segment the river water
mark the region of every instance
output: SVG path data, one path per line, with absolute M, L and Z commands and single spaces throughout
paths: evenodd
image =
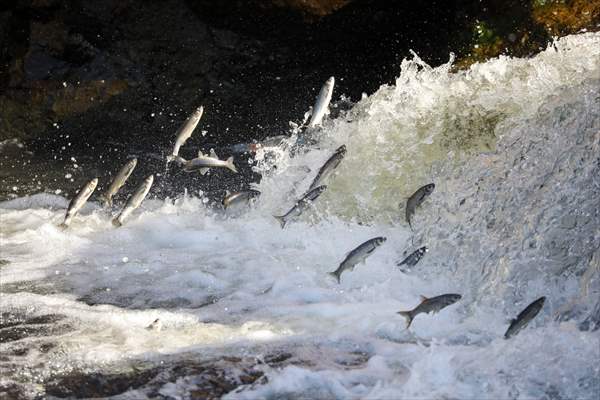
M 182 399 L 225 395 L 229 399 L 280 398 L 399 399 L 529 399 L 598 398 L 600 384 L 600 206 L 600 33 L 587 33 L 561 38 L 532 59 L 499 58 L 452 73 L 452 62 L 433 69 L 414 54 L 404 61 L 395 85 L 382 87 L 315 131 L 316 144 L 291 153 L 285 145 L 258 152 L 255 169 L 264 176 L 256 188 L 263 194 L 253 207 L 236 216 L 223 213 L 195 189 L 177 198 L 150 197 L 122 228 L 113 228 L 110 214 L 93 197 L 67 231 L 58 228 L 69 200 L 51 191 L 0 202 L 1 280 L 0 385 L 9 398 L 109 396 L 121 399 L 153 398 Z M 311 210 L 283 230 L 272 216 L 284 213 L 307 188 L 321 164 L 343 143 L 348 148 L 346 157 Z M 338 283 L 328 275 L 352 248 L 375 236 L 387 236 L 386 242 Z M 418 315 L 409 330 L 397 311 L 415 308 L 421 294 L 430 297 L 446 293 L 462 293 L 462 300 L 436 314 Z M 502 338 L 511 318 L 540 296 L 547 296 L 544 308 L 528 327 L 509 340 Z M 416 212 L 412 232 L 404 218 L 404 203 L 417 188 L 433 181 L 437 188 Z M 423 244 L 430 250 L 412 270 L 403 272 L 394 264 Z

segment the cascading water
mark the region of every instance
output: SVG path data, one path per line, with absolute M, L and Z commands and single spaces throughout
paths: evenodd
M 22 387 L 27 396 L 53 394 L 55 380 L 71 374 L 127 374 L 160 370 L 161 363 L 172 359 L 184 364 L 200 359 L 257 359 L 249 368 L 264 377 L 249 384 L 241 377 L 227 398 L 549 398 L 594 398 L 600 390 L 600 336 L 595 329 L 600 321 L 600 33 L 563 37 L 532 59 L 499 58 L 453 74 L 451 63 L 432 69 L 416 56 L 404 62 L 395 86 L 385 86 L 334 120 L 327 121 L 314 146 L 293 153 L 278 147 L 258 154 L 262 196 L 251 211 L 237 218 L 227 218 L 195 197 L 147 201 L 123 228 L 113 229 L 108 215 L 96 203 L 88 204 L 66 232 L 58 228 L 68 200 L 46 193 L 0 203 L 3 264 L 1 268 L 3 331 L 20 322 L 30 333 L 15 333 L 2 346 L 1 385 Z M 322 162 L 342 143 L 349 151 L 312 211 L 282 231 L 273 216 L 286 211 L 308 186 Z M 171 379 L 157 372 L 143 382 L 123 387 L 121 398 L 194 398 L 200 389 L 200 371 Z M 340 286 L 329 276 L 350 249 L 375 235 L 389 238 L 364 264 L 343 275 Z M 420 295 L 433 296 L 444 293 L 462 293 L 462 300 L 436 314 L 418 315 L 409 331 L 398 312 L 418 305 Z M 509 340 L 502 339 L 509 320 L 540 295 L 548 298 L 542 311 L 525 330 Z M 434 181 L 437 189 L 415 214 L 412 233 L 404 220 L 403 203 L 418 187 Z M 410 273 L 401 273 L 394 263 L 423 244 L 431 250 Z M 287 361 L 275 366 L 264 359 L 266 353 L 284 354 Z M 162 328 L 146 328 L 158 318 Z

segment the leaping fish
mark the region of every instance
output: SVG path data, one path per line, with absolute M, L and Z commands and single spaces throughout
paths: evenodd
M 274 216 L 280 224 L 282 229 L 285 227 L 288 222 L 300 216 L 310 205 L 313 201 L 317 199 L 320 195 L 328 186 L 323 185 L 315 188 L 310 191 L 306 194 L 299 200 L 296 203 L 287 213 L 281 216 Z
M 196 109 L 178 130 L 176 140 L 173 149 L 172 154 L 167 157 L 167 163 L 172 162 L 170 161 L 180 160 L 179 153 L 180 149 L 191 136 L 193 132 L 198 124 L 203 114 L 203 107 L 201 106 Z
M 416 316 L 421 313 L 429 313 L 431 312 L 436 313 L 446 307 L 455 303 L 463 297 L 459 294 L 444 294 L 439 296 L 428 298 L 424 296 L 421 296 L 421 303 L 411 311 L 399 311 L 398 313 L 406 318 L 407 326 L 407 330 Z
M 512 319 L 509 327 L 504 335 L 505 339 L 507 339 L 517 334 L 521 330 L 526 327 L 529 322 L 539 313 L 543 306 L 545 301 L 545 297 L 541 297 L 532 303 L 527 306 L 516 318 Z
M 347 270 L 353 270 L 357 264 L 365 262 L 367 257 L 368 257 L 380 246 L 387 240 L 386 237 L 376 237 L 365 242 L 360 245 L 348 253 L 337 269 L 329 274 L 336 278 L 337 282 L 340 283 L 342 273 Z
M 137 158 L 133 158 L 128 161 L 121 169 L 112 182 L 106 191 L 102 196 L 106 206 L 112 206 L 112 198 L 117 194 L 120 189 L 125 183 L 130 176 L 137 164 Z
M 325 83 L 322 87 L 316 100 L 312 113 L 311 118 L 307 126 L 310 127 L 314 127 L 322 124 L 322 120 L 324 116 L 328 113 L 328 108 L 332 97 L 335 80 L 332 75 Z
M 403 260 L 401 261 L 396 264 L 398 266 L 407 265 L 408 267 L 412 267 L 416 265 L 424 256 L 427 252 L 428 250 L 426 246 L 423 246 L 415 251 L 409 255 Z M 400 268 L 402 269 L 400 270 L 404 272 L 404 269 Z
M 64 221 L 59 227 L 67 228 L 70 224 L 74 216 L 76 215 L 86 202 L 94 191 L 98 183 L 98 178 L 94 178 L 86 183 L 78 192 L 76 196 L 72 199 L 68 206 Z
M 114 226 L 118 227 L 122 226 L 124 221 L 133 211 L 139 207 L 147 195 L 153 183 L 154 177 L 153 175 L 150 175 L 140 184 L 132 196 L 128 200 L 125 206 L 121 212 L 112 222 Z
M 199 171 L 203 175 L 207 173 L 210 168 L 216 168 L 220 167 L 227 168 L 235 173 L 238 172 L 234 164 L 234 160 L 233 155 L 226 160 L 220 160 L 212 148 L 210 151 L 210 156 L 206 155 L 199 150 L 198 157 L 187 161 L 183 160 L 183 170 L 186 172 L 190 172 Z
M 308 190 L 311 190 L 316 187 L 321 185 L 334 171 L 342 161 L 346 153 L 346 147 L 347 146 L 343 145 L 336 149 L 336 150 L 332 156 L 328 159 L 320 169 L 315 177 Z
M 260 196 L 261 192 L 256 190 L 246 190 L 240 192 L 230 193 L 226 195 L 222 202 L 225 209 L 238 205 L 244 204 L 248 204 L 254 199 L 259 196 Z
M 411 218 L 415 211 L 418 206 L 432 193 L 435 188 L 435 184 L 431 183 L 421 187 L 407 200 L 405 213 L 407 222 L 412 230 Z

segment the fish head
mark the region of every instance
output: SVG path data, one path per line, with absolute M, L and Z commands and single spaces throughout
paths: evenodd
M 152 184 L 154 179 L 154 175 L 152 174 L 150 175 L 143 181 L 148 185 Z
M 423 246 L 423 247 L 419 249 L 419 253 L 422 254 L 424 254 L 428 252 L 430 250 L 425 246 Z
M 335 83 L 335 79 L 332 75 L 326 82 L 325 84 L 329 86 L 333 86 Z
M 458 294 L 449 294 L 448 296 L 449 304 L 455 303 L 455 302 L 459 301 L 462 297 L 462 295 Z
M 347 150 L 346 147 L 346 145 L 342 145 L 336 149 L 335 153 L 341 155 L 345 155 Z
M 321 194 L 327 189 L 327 185 L 321 185 L 311 191 L 317 196 Z
M 377 237 L 376 239 L 375 237 L 374 243 L 378 246 L 382 245 L 388 239 L 385 237 Z
M 431 194 L 434 190 L 435 188 L 435 184 L 433 183 L 429 184 L 428 184 L 423 187 L 424 190 L 427 195 Z
M 98 178 L 93 178 L 95 179 L 92 179 L 89 183 L 92 188 L 95 188 L 97 186 L 98 182 Z

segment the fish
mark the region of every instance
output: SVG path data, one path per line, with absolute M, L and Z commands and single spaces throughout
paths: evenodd
M 159 318 L 156 318 L 154 321 L 145 328 L 146 330 L 155 331 L 161 331 L 163 327 L 162 322 Z
M 198 124 L 203 114 L 203 107 L 201 106 L 197 108 L 183 124 L 177 132 L 177 137 L 173 149 L 172 154 L 167 157 L 167 163 L 172 161 L 179 160 L 179 150 L 191 136 L 193 132 Z
M 405 213 L 406 215 L 406 220 L 412 230 L 411 218 L 415 211 L 426 198 L 432 193 L 435 188 L 435 184 L 431 183 L 421 187 L 407 200 Z
M 94 191 L 98 183 L 98 178 L 94 178 L 86 183 L 78 192 L 77 194 L 70 202 L 67 209 L 64 221 L 60 226 L 62 228 L 67 228 L 70 224 L 73 218 L 79 211 L 90 197 Z
M 125 183 L 130 176 L 137 164 L 137 158 L 133 158 L 128 161 L 121 169 L 113 180 L 110 185 L 106 191 L 102 196 L 106 207 L 112 206 L 112 198 L 117 194 L 120 189 Z
M 428 249 L 425 245 L 412 253 L 403 260 L 397 263 L 396 265 L 399 266 L 406 265 L 410 267 L 412 267 L 416 265 L 424 256 L 427 253 Z
M 357 264 L 366 262 L 366 258 L 370 256 L 373 252 L 388 239 L 385 237 L 376 237 L 366 241 L 348 253 L 337 269 L 328 273 L 336 279 L 339 284 L 341 280 L 341 274 L 346 270 L 353 270 Z
M 311 118 L 307 126 L 311 128 L 322 124 L 322 120 L 324 116 L 328 113 L 328 107 L 332 97 L 335 80 L 333 76 L 325 82 L 320 91 L 313 108 Z
M 334 171 L 342 161 L 346 153 L 346 147 L 347 146 L 343 145 L 336 149 L 334 153 L 323 165 L 319 170 L 317 174 L 309 187 L 309 191 L 316 187 L 321 185 Z
M 543 306 L 546 298 L 544 297 L 540 297 L 532 303 L 527 306 L 516 318 L 512 319 L 510 325 L 505 334 L 503 338 L 507 339 L 515 335 L 524 328 L 525 328 L 530 321 L 539 313 Z
M 406 318 L 407 324 L 406 329 L 408 329 L 416 316 L 421 313 L 431 313 L 429 312 L 437 313 L 442 309 L 459 301 L 463 296 L 459 294 L 444 294 L 439 296 L 428 298 L 421 295 L 421 303 L 411 311 L 399 311 L 398 313 Z
M 186 172 L 190 172 L 199 171 L 203 175 L 207 173 L 210 168 L 215 168 L 222 167 L 227 168 L 235 173 L 238 172 L 234 164 L 234 160 L 233 155 L 226 160 L 220 160 L 212 148 L 210 151 L 210 156 L 204 154 L 200 150 L 197 158 L 183 162 L 183 170 Z
M 259 196 L 260 196 L 261 192 L 256 190 L 247 190 L 243 191 L 227 194 L 222 201 L 222 203 L 225 209 L 240 204 L 249 204 L 249 202 Z
M 287 213 L 281 216 L 274 216 L 275 219 L 277 219 L 283 229 L 288 222 L 296 218 L 302 214 L 309 206 L 313 201 L 317 199 L 320 195 L 327 188 L 326 184 L 313 189 L 307 193 L 299 200 L 295 204 Z
M 149 175 L 137 188 L 133 195 L 128 199 L 126 204 L 122 211 L 117 217 L 113 219 L 112 224 L 117 227 L 122 226 L 124 221 L 133 211 L 139 207 L 147 195 L 153 183 L 154 177 L 153 175 Z

